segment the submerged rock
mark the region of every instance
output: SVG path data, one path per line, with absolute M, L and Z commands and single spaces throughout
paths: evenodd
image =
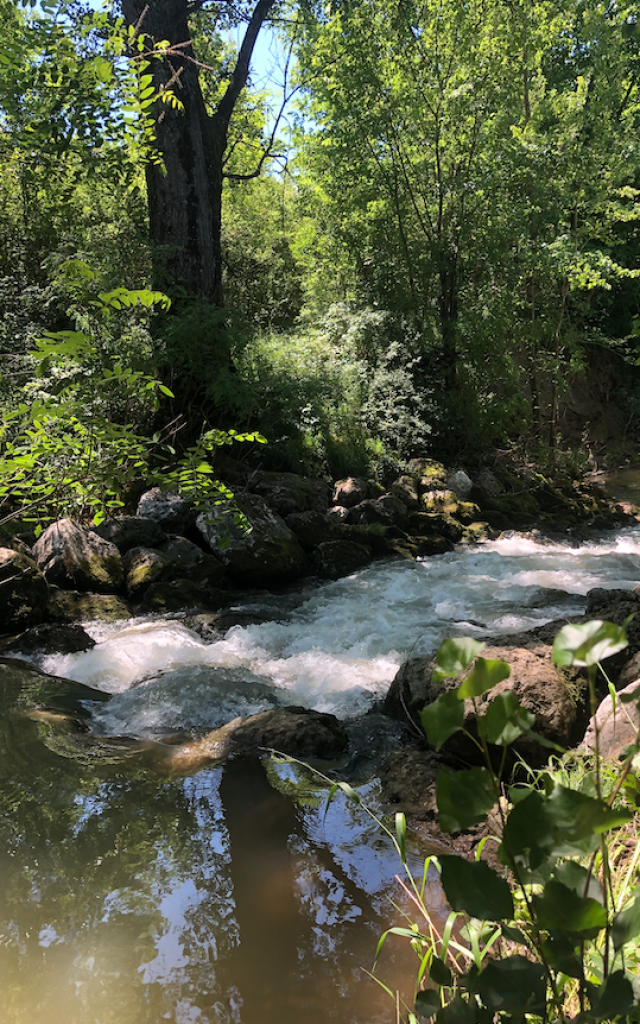
M 2 656 L 19 654 L 33 656 L 38 661 L 51 654 L 65 654 L 81 652 L 91 649 L 95 646 L 95 642 L 79 624 L 43 624 L 32 627 L 2 646 Z

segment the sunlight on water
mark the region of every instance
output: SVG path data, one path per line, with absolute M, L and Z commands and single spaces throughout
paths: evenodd
M 624 530 L 613 538 L 577 546 L 513 537 L 418 562 L 398 561 L 377 563 L 345 579 L 302 592 L 296 601 L 272 597 L 271 621 L 230 629 L 222 639 L 207 644 L 178 620 L 135 621 L 122 627 L 97 627 L 93 633 L 100 642 L 91 652 L 47 659 L 46 670 L 91 684 L 116 695 L 154 680 L 134 698 L 116 696 L 98 715 L 100 730 L 148 735 L 178 728 L 207 728 L 221 724 L 221 717 L 247 713 L 280 703 L 294 703 L 346 717 L 365 710 L 383 694 L 407 654 L 428 653 L 447 635 L 518 631 L 583 609 L 583 597 L 592 587 L 635 587 L 640 567 L 640 530 Z M 221 694 L 229 693 L 229 707 L 221 713 Z

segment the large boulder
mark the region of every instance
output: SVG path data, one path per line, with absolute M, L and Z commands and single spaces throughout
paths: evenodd
M 130 550 L 137 547 L 156 548 L 166 540 L 165 532 L 158 523 L 151 519 L 138 516 L 120 516 L 113 519 L 106 520 L 98 526 L 94 527 L 94 532 L 104 539 L 114 544 L 123 555 Z
M 12 548 L 0 547 L 0 631 L 5 632 L 24 629 L 43 621 L 48 589 L 45 579 L 33 559 L 27 555 Z
M 295 579 L 304 573 L 307 567 L 306 556 L 297 538 L 282 519 L 258 495 L 240 491 L 235 497 L 233 505 L 219 506 L 199 515 L 197 521 L 198 529 L 217 557 L 235 580 L 245 585 L 259 586 L 269 582 Z M 236 509 L 245 517 L 249 530 L 236 523 L 237 514 Z
M 164 491 L 156 487 L 142 494 L 137 509 L 137 516 L 147 518 L 156 523 L 167 533 L 184 534 L 196 520 L 196 513 L 188 502 L 180 495 L 172 492 Z
M 371 559 L 371 551 L 369 547 L 346 540 L 335 540 L 321 543 L 315 551 L 313 557 L 313 564 L 316 574 L 326 579 L 337 579 L 352 573 L 368 564 Z
M 551 658 L 552 646 L 531 637 L 527 647 L 510 646 L 508 640 L 504 644 L 488 644 L 482 652 L 482 657 L 507 661 L 511 670 L 510 677 L 476 699 L 476 706 L 482 714 L 498 694 L 512 691 L 525 709 L 535 715 L 534 731 L 562 747 L 571 748 L 582 736 L 587 716 L 586 699 L 586 682 L 577 673 L 556 667 Z M 393 717 L 419 724 L 419 712 L 446 691 L 458 685 L 458 680 L 434 681 L 433 676 L 436 665 L 435 656 L 408 659 L 401 667 L 385 699 L 384 710 Z M 471 760 L 477 757 L 476 745 L 461 733 L 456 733 L 447 744 L 448 751 Z M 536 741 L 525 736 L 514 745 L 524 756 L 537 760 L 542 752 Z M 473 701 L 467 700 L 464 707 L 464 728 L 473 734 L 475 727 L 475 711 Z
M 305 550 L 311 550 L 317 547 L 322 543 L 336 539 L 338 533 L 337 528 L 337 523 L 325 513 L 317 511 L 294 512 L 286 516 L 285 523 L 294 533 Z
M 194 543 L 183 537 L 173 536 L 164 542 L 160 547 L 160 551 L 168 560 L 169 564 L 163 575 L 163 579 L 183 578 L 187 577 L 195 582 L 215 587 L 224 587 L 227 582 L 226 574 L 223 566 L 218 558 L 204 551 Z
M 291 473 L 280 473 L 260 472 L 254 474 L 248 482 L 247 486 L 250 491 L 262 497 L 271 508 L 284 518 L 292 513 L 323 512 L 328 508 L 330 497 L 330 485 L 323 480 L 305 477 Z
M 123 566 L 118 548 L 92 531 L 85 530 L 72 520 L 64 519 L 50 525 L 42 534 L 33 548 L 34 559 L 49 583 L 84 591 L 110 592 L 117 591 L 123 586 L 124 578 Z

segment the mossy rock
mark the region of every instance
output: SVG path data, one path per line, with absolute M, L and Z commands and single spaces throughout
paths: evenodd
M 127 603 L 121 598 L 114 595 L 110 595 L 64 590 L 51 587 L 46 608 L 48 617 L 51 621 L 65 623 L 96 620 L 112 622 L 130 618 L 132 613 Z
M 476 503 L 469 501 L 459 501 L 455 518 L 463 524 L 469 524 L 477 521 L 479 515 L 481 510 Z
M 489 539 L 494 533 L 487 522 L 476 521 L 465 526 L 463 532 L 463 540 L 467 543 L 472 544 L 476 544 Z
M 48 590 L 44 577 L 33 560 L 27 555 L 12 548 L 0 547 L 0 630 L 5 631 L 18 629 L 22 630 L 41 623 L 44 617 L 44 611 Z
M 174 579 L 176 580 L 152 583 L 146 591 L 139 610 L 144 613 L 167 613 L 185 610 L 192 610 L 217 611 L 226 605 L 228 598 L 224 592 L 215 588 L 205 586 L 191 579 Z

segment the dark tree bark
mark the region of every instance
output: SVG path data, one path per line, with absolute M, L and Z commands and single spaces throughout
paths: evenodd
M 224 155 L 227 147 L 229 124 L 235 105 L 247 81 L 251 56 L 260 29 L 276 0 L 258 0 L 250 17 L 234 70 L 225 93 L 212 116 L 207 113 L 199 80 L 200 73 L 195 59 L 188 22 L 189 0 L 120 0 L 126 24 L 137 26 L 152 48 L 154 43 L 167 40 L 171 46 L 166 56 L 151 58 L 155 89 L 170 88 L 183 104 L 183 111 L 164 103 L 158 103 L 156 133 L 157 145 L 162 164 L 149 164 L 146 170 L 150 232 L 163 272 L 155 283 L 171 295 L 177 288 L 187 295 L 222 306 L 221 217 Z

